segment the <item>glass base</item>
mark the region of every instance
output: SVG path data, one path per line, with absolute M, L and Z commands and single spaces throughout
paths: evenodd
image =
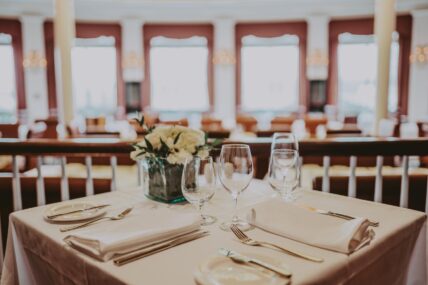
M 210 225 L 215 223 L 217 220 L 218 219 L 214 217 L 209 215 L 202 215 L 202 220 L 203 218 L 201 225 L 204 226 Z
M 243 220 L 239 219 L 235 221 L 224 222 L 219 226 L 221 230 L 226 231 L 231 231 L 230 227 L 233 225 L 237 226 L 241 231 L 247 231 L 253 229 L 253 226 L 252 226 L 247 222 Z

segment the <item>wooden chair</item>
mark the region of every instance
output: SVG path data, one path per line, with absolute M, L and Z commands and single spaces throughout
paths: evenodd
M 19 123 L 15 123 L 17 124 L 0 124 L 0 129 L 1 137 L 4 138 L 18 138 L 19 136 Z
M 274 131 L 283 131 L 288 132 L 291 130 L 291 126 L 294 121 L 296 118 L 292 116 L 275 116 L 271 121 L 271 129 Z
M 183 119 L 175 120 L 170 120 L 164 121 L 160 121 L 159 124 L 164 125 L 175 125 L 188 127 L 189 125 L 188 119 L 186 118 L 181 118 Z
M 243 131 L 248 132 L 256 131 L 258 122 L 256 118 L 250 115 L 242 114 L 240 114 L 236 116 L 236 123 L 237 125 L 242 127 Z
M 323 116 L 324 117 L 314 117 L 306 115 L 304 121 L 305 119 L 305 125 L 307 130 L 311 135 L 315 135 L 316 133 L 316 128 L 320 125 L 327 125 L 327 118 Z
M 206 132 L 211 131 L 218 131 L 223 130 L 222 121 L 221 119 L 217 119 L 210 116 L 203 116 L 201 119 L 201 129 Z

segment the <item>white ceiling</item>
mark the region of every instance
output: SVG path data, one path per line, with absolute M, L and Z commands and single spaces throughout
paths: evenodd
M 75 0 L 76 19 L 87 21 L 119 21 L 126 18 L 137 18 L 147 22 L 207 22 L 219 18 L 230 18 L 239 21 L 290 20 L 305 19 L 312 15 L 325 15 L 332 18 L 356 17 L 372 15 L 374 11 L 374 0 Z M 0 0 L 0 17 L 17 17 L 28 14 L 39 15 L 49 18 L 53 16 L 53 6 L 54 0 Z M 415 10 L 428 8 L 428 0 L 396 0 L 396 9 L 398 13 L 406 13 Z

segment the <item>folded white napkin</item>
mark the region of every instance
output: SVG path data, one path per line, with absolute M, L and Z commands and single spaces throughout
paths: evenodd
M 374 236 L 373 230 L 368 228 L 369 224 L 368 220 L 363 218 L 358 218 L 348 221 L 312 212 L 289 203 L 284 202 L 278 199 L 271 199 L 255 206 L 246 214 L 248 222 L 259 228 L 278 235 L 282 236 L 304 243 L 318 247 L 334 251 L 348 254 L 360 248 L 369 242 Z
M 190 232 L 194 231 L 200 228 L 201 219 L 199 214 L 193 213 L 183 213 L 165 208 L 135 210 L 124 219 L 116 221 L 111 221 L 92 226 L 74 233 L 64 238 L 65 242 L 72 247 L 84 253 L 103 261 L 111 259 L 115 254 L 124 253 L 141 247 L 155 241 L 159 241 Z

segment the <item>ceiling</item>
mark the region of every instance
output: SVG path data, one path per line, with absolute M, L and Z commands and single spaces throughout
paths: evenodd
M 92 21 L 117 21 L 128 18 L 136 18 L 146 22 L 206 22 L 221 18 L 228 18 L 238 21 L 290 20 L 305 19 L 313 15 L 324 15 L 331 18 L 357 17 L 373 15 L 375 0 L 75 0 L 75 12 L 77 20 Z M 48 18 L 53 16 L 54 0 L 0 0 L 0 17 L 19 17 L 23 15 L 38 15 Z M 396 0 L 396 9 L 398 13 L 408 13 L 414 10 L 428 8 L 428 0 Z

